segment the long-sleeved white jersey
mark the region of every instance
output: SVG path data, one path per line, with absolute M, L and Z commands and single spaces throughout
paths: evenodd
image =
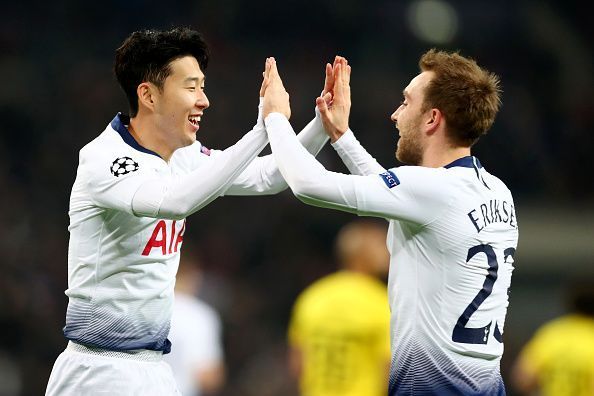
M 70 236 L 68 256 L 68 287 L 66 291 L 69 301 L 64 332 L 68 339 L 86 345 L 113 350 L 149 349 L 169 352 L 171 344 L 167 339 L 172 311 L 174 283 L 186 224 L 185 218 L 221 195 L 244 195 L 273 193 L 285 189 L 286 185 L 271 156 L 255 158 L 268 142 L 261 115 L 256 126 L 234 145 L 223 151 L 208 150 L 198 142 L 175 151 L 168 164 L 155 153 L 139 145 L 127 130 L 128 117 L 118 114 L 98 137 L 81 149 L 78 168 L 70 199 Z M 317 154 L 327 140 L 318 116 L 300 134 L 301 142 Z
M 306 203 L 348 211 L 364 216 L 384 217 L 390 222 L 387 243 L 391 258 L 388 290 L 391 313 L 392 360 L 389 390 L 389 395 L 495 395 L 506 394 L 499 368 L 503 347 L 503 334 L 514 256 L 518 239 L 518 229 L 512 195 L 504 183 L 486 171 L 474 156 L 463 157 L 444 167 L 436 168 L 404 166 L 387 170 L 381 167 L 360 145 L 349 130 L 333 145 L 353 175 L 345 175 L 327 171 L 299 145 L 286 118 L 274 112 L 266 118 L 266 126 L 271 146 L 281 172 L 295 194 Z

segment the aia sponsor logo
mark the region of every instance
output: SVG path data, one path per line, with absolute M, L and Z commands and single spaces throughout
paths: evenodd
M 183 241 L 183 236 L 185 232 L 186 220 L 184 219 L 178 227 L 176 220 L 159 220 L 154 229 L 149 240 L 144 248 L 142 255 L 147 256 L 157 254 L 165 255 L 178 252 Z M 152 250 L 156 248 L 156 252 Z

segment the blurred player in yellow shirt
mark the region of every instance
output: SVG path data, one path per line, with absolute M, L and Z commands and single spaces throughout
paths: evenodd
M 540 396 L 589 396 L 594 395 L 594 285 L 590 284 L 572 287 L 572 295 L 571 302 L 574 312 L 563 316 L 543 325 L 524 348 L 519 357 L 513 372 L 516 389 L 525 394 L 537 391 Z
M 336 251 L 342 269 L 315 282 L 300 295 L 295 304 L 289 328 L 290 358 L 291 371 L 299 381 L 301 396 L 384 396 L 387 392 L 387 382 L 390 358 L 389 324 L 390 318 L 386 285 L 377 277 L 385 277 L 388 271 L 389 257 L 386 245 L 386 228 L 372 221 L 358 221 L 345 226 L 337 236 Z

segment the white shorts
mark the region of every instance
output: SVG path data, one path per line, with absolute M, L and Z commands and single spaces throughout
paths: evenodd
M 65 351 L 61 353 L 54 364 L 46 390 L 46 396 L 86 396 L 113 395 L 130 396 L 134 395 L 145 396 L 160 396 L 181 395 L 177 388 L 170 366 L 162 360 L 162 352 L 145 350 L 125 352 L 115 352 L 97 348 L 90 348 L 70 341 Z

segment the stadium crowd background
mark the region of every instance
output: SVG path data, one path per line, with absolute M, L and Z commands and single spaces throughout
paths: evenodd
M 519 349 L 539 325 L 563 312 L 563 290 L 569 279 L 594 275 L 594 186 L 592 182 L 594 142 L 594 33 L 590 17 L 579 1 L 445 1 L 439 0 L 315 1 L 180 1 L 172 3 L 139 0 L 87 2 L 68 0 L 42 1 L 4 2 L 0 26 L 0 132 L 1 271 L 0 282 L 0 395 L 42 395 L 54 359 L 65 346 L 62 330 L 67 300 L 63 292 L 67 285 L 68 200 L 77 165 L 78 150 L 102 131 L 117 111 L 128 110 L 111 70 L 115 49 L 132 30 L 187 25 L 202 31 L 211 49 L 206 88 L 211 104 L 203 119 L 198 138 L 209 147 L 225 148 L 250 129 L 255 120 L 258 93 L 265 56 L 275 56 L 291 98 L 294 129 L 301 129 L 313 116 L 314 100 L 323 86 L 323 65 L 337 53 L 347 57 L 353 68 L 351 126 L 364 146 L 386 167 L 397 165 L 393 155 L 397 134 L 389 117 L 401 99 L 401 90 L 417 72 L 417 57 L 428 48 L 458 49 L 502 77 L 503 107 L 490 134 L 473 150 L 486 168 L 506 182 L 515 195 L 520 237 L 505 333 L 506 352 L 502 363 L 504 379 Z M 273 197 L 225 197 L 189 218 L 184 244 L 192 244 L 201 254 L 207 277 L 201 295 L 218 309 L 223 319 L 228 382 L 221 395 L 294 395 L 285 367 L 286 327 L 294 297 L 313 280 L 336 269 L 332 249 L 335 234 L 352 216 L 304 206 L 288 191 Z M 329 169 L 347 171 L 329 146 L 319 156 Z

